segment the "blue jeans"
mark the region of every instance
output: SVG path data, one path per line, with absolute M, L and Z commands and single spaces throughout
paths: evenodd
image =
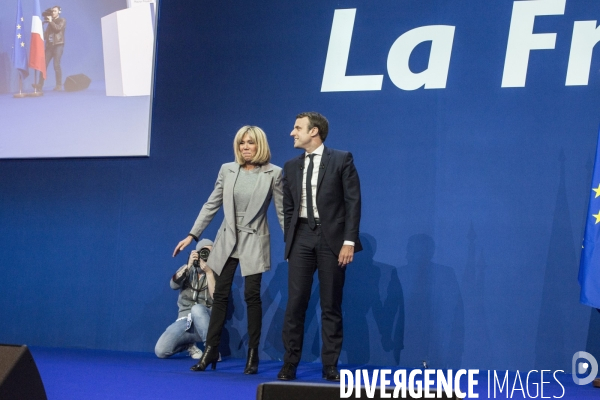
M 191 311 L 192 325 L 189 330 L 186 330 L 187 320 L 183 319 L 178 320 L 169 326 L 161 336 L 155 346 L 155 354 L 160 358 L 166 358 L 185 350 L 192 344 L 205 341 L 210 318 L 211 310 L 202 304 L 197 304 L 192 307 Z

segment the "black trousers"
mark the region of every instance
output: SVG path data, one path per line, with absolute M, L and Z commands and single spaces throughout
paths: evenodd
M 215 274 L 215 288 L 213 296 L 213 302 L 210 320 L 207 335 L 207 339 L 206 344 L 214 347 L 218 347 L 220 343 L 221 334 L 226 318 L 228 304 L 230 296 L 232 283 L 238 264 L 239 259 L 230 257 L 227 261 L 220 275 Z M 245 301 L 247 305 L 248 328 L 249 340 L 248 348 L 258 348 L 261 334 L 262 316 L 262 304 L 260 296 L 262 273 L 246 276 L 244 286 Z
M 64 48 L 64 44 L 55 45 L 47 44 L 45 49 L 46 69 L 47 72 L 49 64 L 52 59 L 54 60 L 53 65 L 55 73 L 56 82 L 56 86 L 62 86 L 62 78 L 61 59 L 63 54 Z M 40 75 L 39 83 L 39 87 L 43 87 L 45 79 Z
M 288 298 L 282 335 L 285 349 L 284 361 L 297 365 L 301 359 L 306 312 L 310 296 L 314 273 L 318 270 L 318 276 L 320 287 L 322 349 L 321 354 L 323 366 L 337 365 L 343 342 L 342 302 L 343 288 L 345 280 L 345 268 L 338 267 L 338 258 L 330 248 L 322 237 L 321 227 L 317 226 L 315 230 L 311 230 L 308 224 L 302 223 L 298 226 L 289 256 Z

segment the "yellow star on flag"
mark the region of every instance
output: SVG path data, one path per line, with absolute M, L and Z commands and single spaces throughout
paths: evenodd
M 21 42 L 21 47 L 24 47 L 24 42 Z
M 20 20 L 23 21 L 24 21 L 23 17 L 22 16 Z
M 600 183 L 598 187 L 599 188 L 592 188 L 592 190 L 596 193 L 595 198 L 599 197 L 600 195 Z
M 17 34 L 17 38 L 19 38 L 20 39 L 22 35 L 21 34 Z
M 592 214 L 592 216 L 596 218 L 595 224 L 598 224 L 600 221 L 600 212 L 599 210 L 598 214 Z
M 17 29 L 21 29 L 21 26 L 19 25 L 17 25 Z

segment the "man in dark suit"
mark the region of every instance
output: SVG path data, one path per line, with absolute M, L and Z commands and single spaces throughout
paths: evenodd
M 343 331 L 341 306 L 346 266 L 352 262 L 354 253 L 362 249 L 359 239 L 359 225 L 361 213 L 361 199 L 359 179 L 351 153 L 328 148 L 323 145 L 328 133 L 328 120 L 316 111 L 298 114 L 291 135 L 294 139 L 294 147 L 305 151 L 302 155 L 287 162 L 284 167 L 283 192 L 285 257 L 289 264 L 288 287 L 288 298 L 282 335 L 285 349 L 284 364 L 278 375 L 278 380 L 292 380 L 296 378 L 296 369 L 301 357 L 306 309 L 309 301 L 314 272 L 318 271 L 320 287 L 321 314 L 323 379 L 339 381 L 338 361 L 342 345 Z

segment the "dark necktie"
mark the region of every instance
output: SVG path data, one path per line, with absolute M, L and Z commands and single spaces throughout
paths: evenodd
M 312 184 L 311 184 L 314 166 L 313 157 L 314 159 L 315 154 L 308 154 L 309 160 L 309 166 L 308 166 L 305 185 L 306 187 L 307 211 L 307 215 L 308 223 L 309 227 L 314 230 L 316 226 L 313 207 L 312 188 Z

